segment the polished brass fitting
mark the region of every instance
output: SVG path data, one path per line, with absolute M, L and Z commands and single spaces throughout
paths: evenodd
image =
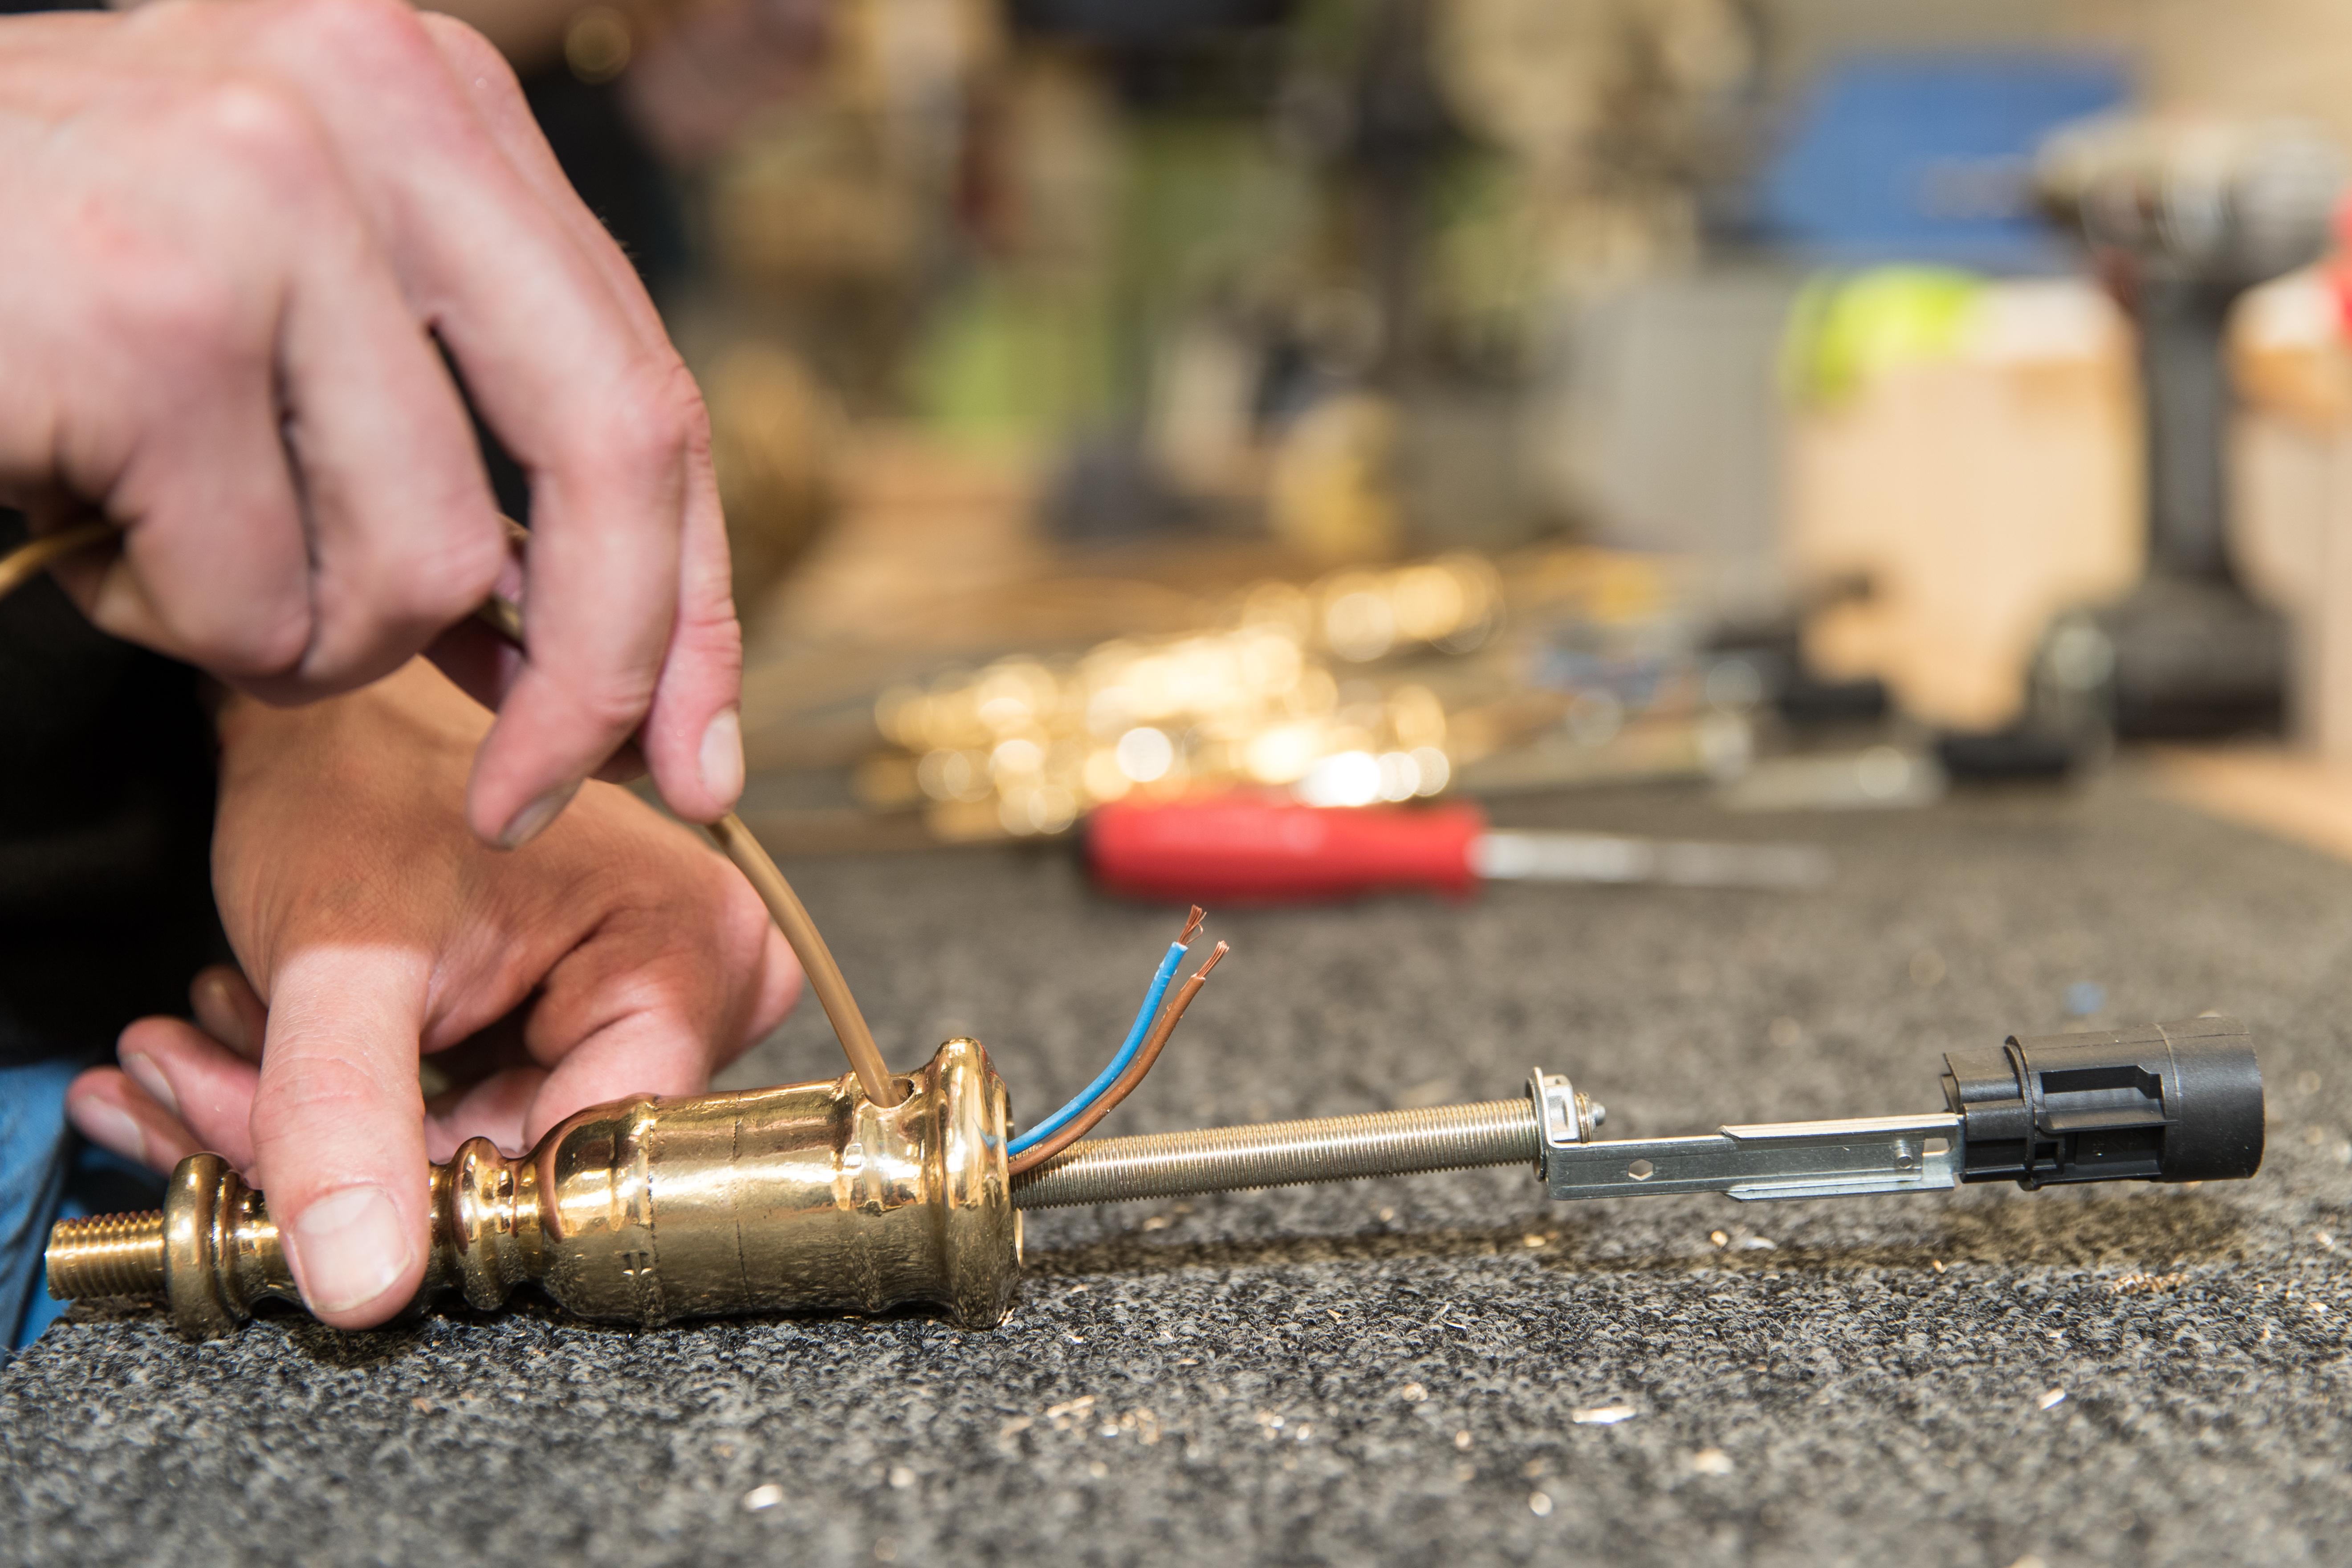
M 417 1305 L 452 1290 L 484 1310 L 500 1306 L 516 1285 L 533 1282 L 559 1305 L 585 1319 L 646 1325 L 709 1315 L 803 1310 L 873 1312 L 905 1303 L 936 1304 L 963 1326 L 993 1326 L 1011 1307 L 1020 1271 L 1020 1221 L 1007 1183 L 1007 1094 L 976 1040 L 949 1040 L 887 1109 L 870 1102 L 856 1078 L 681 1099 L 638 1097 L 585 1110 L 552 1129 L 528 1155 L 508 1160 L 488 1140 L 473 1139 L 431 1172 L 432 1248 Z M 179 1329 L 200 1338 L 233 1330 L 262 1298 L 301 1300 L 266 1201 L 216 1154 L 193 1154 L 174 1170 L 163 1212 L 60 1222 L 46 1256 L 51 1296 L 163 1296 Z

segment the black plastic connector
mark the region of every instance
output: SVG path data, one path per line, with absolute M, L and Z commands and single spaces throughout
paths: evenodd
M 2246 1026 L 2228 1018 L 2203 1017 L 2124 1030 L 2009 1039 L 2000 1050 L 1947 1053 L 1943 1086 L 1948 1109 L 1964 1122 L 1962 1182 L 2015 1180 L 2027 1188 L 2066 1183 L 2129 1180 L 2179 1182 L 2250 1177 L 2260 1167 L 2264 1142 L 2264 1109 L 2260 1072 Z

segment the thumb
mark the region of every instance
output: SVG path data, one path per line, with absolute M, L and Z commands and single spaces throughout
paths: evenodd
M 429 1238 L 429 1185 L 416 1061 L 430 973 L 425 954 L 395 947 L 322 946 L 295 952 L 273 975 L 260 1073 L 250 1118 L 255 1166 L 306 1303 L 315 1315 L 338 1328 L 364 1328 L 382 1322 L 407 1305 L 421 1286 Z

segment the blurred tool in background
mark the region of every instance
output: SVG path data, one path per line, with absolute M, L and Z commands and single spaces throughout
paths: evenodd
M 1347 899 L 1404 889 L 1465 896 L 1486 880 L 1511 880 L 1797 890 L 1826 885 L 1832 868 L 1824 851 L 1802 845 L 1675 842 L 1594 833 L 1494 830 L 1475 805 L 1318 808 L 1264 795 L 1235 794 L 1159 803 L 1118 802 L 1097 808 L 1085 826 L 1086 855 L 1097 886 L 1118 896 L 1180 902 L 1211 898 L 1228 903 L 1272 903 Z
M 2282 618 L 2247 595 L 2232 557 L 2225 467 L 2232 396 L 2223 362 L 2223 331 L 2230 310 L 2250 288 L 2312 261 L 2324 248 L 2346 173 L 2343 158 L 2315 128 L 2298 124 L 2121 117 L 2063 132 L 2045 150 L 2038 179 L 2051 206 L 2080 230 L 2104 276 L 2137 318 L 2146 427 L 2148 578 L 2126 598 L 2064 618 L 2053 628 L 2036 668 L 2036 689 L 2055 725 L 2074 721 L 2074 705 L 2127 737 L 2224 735 L 2280 723 L 2287 679 L 2287 637 Z

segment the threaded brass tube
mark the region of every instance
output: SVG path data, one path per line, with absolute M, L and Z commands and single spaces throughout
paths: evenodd
M 163 1295 L 166 1287 L 166 1250 L 164 1217 L 161 1210 L 63 1220 L 53 1228 L 46 1255 L 48 1293 L 55 1300 Z

